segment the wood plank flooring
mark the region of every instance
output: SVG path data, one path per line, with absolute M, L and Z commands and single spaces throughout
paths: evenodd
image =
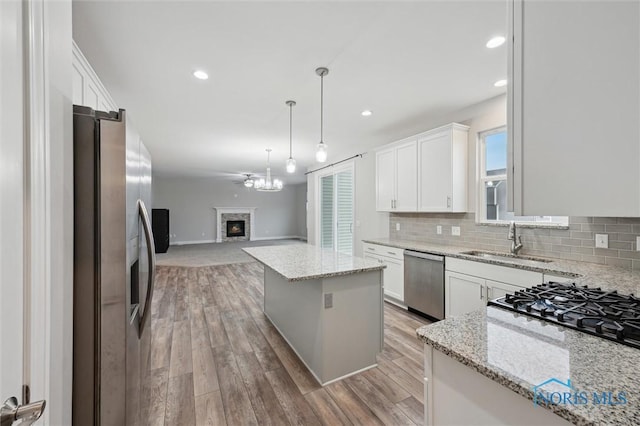
M 422 319 L 385 302 L 385 346 L 378 358 L 378 367 L 324 387 L 320 386 L 262 312 L 263 290 L 263 268 L 258 262 L 204 267 L 158 267 L 157 283 L 152 304 L 152 344 L 150 360 L 151 378 L 146 390 L 147 406 L 144 422 L 153 425 L 309 425 L 407 425 L 422 424 L 423 400 L 422 344 L 415 338 L 415 329 L 427 322 Z

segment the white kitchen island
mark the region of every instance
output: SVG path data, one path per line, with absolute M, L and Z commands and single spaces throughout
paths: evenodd
M 353 256 L 338 253 L 311 245 L 296 244 L 292 245 L 247 248 L 243 250 L 264 265 L 264 313 L 320 383 L 324 385 L 377 365 L 376 356 L 383 348 L 383 299 L 382 264 Z

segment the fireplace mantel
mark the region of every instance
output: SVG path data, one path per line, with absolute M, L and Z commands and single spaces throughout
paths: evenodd
M 250 219 L 249 224 L 250 224 L 249 231 L 249 241 L 253 241 L 256 234 L 255 231 L 255 213 L 256 207 L 212 207 L 216 212 L 216 242 L 221 244 L 222 240 L 222 236 L 221 227 L 222 222 L 221 215 L 224 214 L 249 214 Z

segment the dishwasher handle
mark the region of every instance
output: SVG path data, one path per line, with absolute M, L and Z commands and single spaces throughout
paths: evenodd
M 405 250 L 404 253 L 405 256 L 409 256 L 414 257 L 440 262 L 444 262 L 444 256 L 440 256 L 411 250 Z

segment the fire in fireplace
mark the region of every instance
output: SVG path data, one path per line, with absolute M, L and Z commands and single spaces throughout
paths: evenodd
M 235 221 L 226 221 L 226 228 L 227 232 L 226 233 L 227 237 L 245 237 L 245 220 L 237 220 Z

